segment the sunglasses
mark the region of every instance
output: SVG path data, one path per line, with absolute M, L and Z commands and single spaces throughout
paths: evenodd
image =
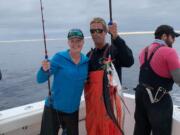
M 104 30 L 102 29 L 90 29 L 90 33 L 92 34 L 97 33 L 103 33 Z

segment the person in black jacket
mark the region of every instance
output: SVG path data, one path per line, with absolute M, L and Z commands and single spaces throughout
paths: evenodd
M 89 71 L 91 71 L 100 70 L 102 66 L 99 61 L 103 56 L 103 54 L 107 47 L 109 46 L 109 50 L 106 54 L 106 58 L 109 54 L 109 53 L 111 54 L 113 61 L 115 67 L 118 73 L 120 80 L 122 80 L 121 77 L 121 68 L 124 67 L 129 67 L 133 65 L 134 63 L 133 53 L 132 53 L 131 49 L 127 46 L 125 42 L 118 34 L 117 28 L 117 24 L 116 23 L 112 23 L 114 24 L 107 26 L 110 28 L 107 28 L 106 23 L 102 18 L 96 17 L 98 18 L 94 18 L 90 23 L 90 31 L 92 38 L 93 39 L 95 48 L 88 53 L 87 56 L 90 56 L 91 52 L 93 52 L 93 54 L 90 59 L 89 64 Z M 106 37 L 107 33 L 110 33 L 112 36 L 112 44 L 111 47 L 109 43 L 106 43 Z
M 94 44 L 95 48 L 88 52 L 87 56 L 89 57 L 89 79 L 87 82 L 85 89 L 86 112 L 86 124 L 87 134 L 90 135 L 98 134 L 103 135 L 108 132 L 105 131 L 110 131 L 111 135 L 120 135 L 119 130 L 118 131 L 115 123 L 114 125 L 107 115 L 105 109 L 105 96 L 103 95 L 105 86 L 109 85 L 108 84 L 108 83 L 104 81 L 105 76 L 104 63 L 103 61 L 107 59 L 110 54 L 116 70 L 118 74 L 121 81 L 121 68 L 124 67 L 129 67 L 133 65 L 134 61 L 133 55 L 131 49 L 127 46 L 125 42 L 118 34 L 117 28 L 117 24 L 113 22 L 112 21 L 112 25 L 106 26 L 106 22 L 101 18 L 98 17 L 93 19 L 90 23 L 90 31 Z M 106 36 L 109 32 L 112 36 L 112 46 L 108 43 L 106 43 Z M 110 97 L 111 100 L 114 97 Z M 111 92 L 111 90 L 108 91 Z M 110 134 L 105 134 L 108 135 Z

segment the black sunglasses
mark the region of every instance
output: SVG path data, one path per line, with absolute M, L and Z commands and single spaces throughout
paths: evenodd
M 101 29 L 90 29 L 90 33 L 93 34 L 96 32 L 97 33 L 101 33 L 105 30 Z

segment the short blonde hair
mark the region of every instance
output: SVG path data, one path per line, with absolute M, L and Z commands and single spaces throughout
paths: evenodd
M 98 23 L 102 24 L 104 31 L 107 32 L 107 27 L 106 23 L 104 19 L 99 17 L 95 17 L 95 19 L 94 17 L 90 23 L 90 25 L 94 23 Z

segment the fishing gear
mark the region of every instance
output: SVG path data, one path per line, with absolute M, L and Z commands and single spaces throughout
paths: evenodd
M 43 33 L 44 44 L 45 56 L 45 60 L 49 61 L 48 60 L 48 54 L 46 40 L 45 27 L 44 22 L 43 7 L 42 0 L 40 0 L 41 12 L 42 23 Z M 50 70 L 48 70 L 48 95 L 49 97 L 48 98 L 51 109 L 49 109 L 49 113 L 52 120 L 53 115 L 52 117 L 53 114 L 52 109 L 52 101 L 53 103 L 51 96 L 51 92 L 50 77 Z M 60 128 L 61 128 L 60 120 L 61 121 L 62 121 L 58 114 L 57 110 L 55 110 L 58 120 Z M 63 134 L 61 135 L 66 134 L 66 132 L 67 131 L 63 130 Z
M 112 25 L 113 24 L 112 13 L 112 0 L 109 0 L 109 16 L 110 20 L 108 24 L 108 25 Z M 112 35 L 110 32 L 111 38 L 111 46 L 113 42 Z
M 112 73 L 106 71 L 103 78 L 104 78 L 104 82 L 107 82 L 105 83 L 103 84 L 104 90 L 103 94 L 104 98 L 105 105 L 107 112 L 109 116 L 115 124 L 122 134 L 123 135 L 124 135 L 124 133 L 118 120 L 117 118 L 116 120 L 116 118 L 113 107 L 111 103 L 110 94 L 110 87 L 106 85 L 109 84 L 108 81 L 109 81 L 107 75 L 108 77 L 108 74 L 112 75 Z M 112 13 L 112 0 L 109 0 L 109 11 L 110 23 L 109 21 L 108 25 L 112 25 L 113 24 Z M 111 38 L 111 46 L 113 43 L 113 37 L 111 33 L 110 32 Z M 111 60 L 111 56 L 110 49 L 109 50 L 109 54 L 108 59 Z
M 107 112 L 109 116 L 115 124 L 122 134 L 123 135 L 124 135 L 124 133 L 120 124 L 118 120 L 115 115 L 113 106 L 112 105 L 111 100 L 110 96 L 111 98 L 110 91 L 110 86 L 108 76 L 109 72 L 107 71 L 104 72 L 103 83 L 104 81 L 103 85 L 104 91 L 103 89 L 103 94 L 105 106 Z
M 40 0 L 41 12 L 42 23 L 43 33 L 44 47 L 45 54 L 45 58 L 48 62 L 48 54 L 46 42 L 46 36 L 45 31 L 44 18 L 43 11 L 42 0 Z M 48 76 L 49 74 L 48 79 L 48 94 L 50 98 L 51 94 L 51 87 L 50 89 L 51 85 L 50 87 L 50 81 L 49 76 L 50 78 L 50 72 L 48 69 Z
M 109 0 L 109 13 L 110 17 L 109 15 L 110 19 L 109 25 L 112 25 L 112 20 L 113 22 L 112 15 L 112 0 Z

